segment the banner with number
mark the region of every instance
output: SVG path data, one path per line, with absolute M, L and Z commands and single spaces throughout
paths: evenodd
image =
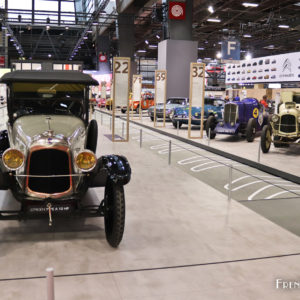
M 142 83 L 142 76 L 140 75 L 133 75 L 132 88 L 133 95 L 132 96 L 132 100 L 135 101 L 141 101 Z
M 191 63 L 190 85 L 190 103 L 192 103 L 192 106 L 201 107 L 202 107 L 204 100 L 205 79 L 205 64 L 201 63 Z
M 166 95 L 166 80 L 167 72 L 164 70 L 156 70 L 155 73 L 155 104 L 161 103 L 165 103 Z
M 113 62 L 113 68 L 114 98 L 115 107 L 122 106 L 127 106 L 128 104 L 129 90 L 129 85 L 130 63 L 130 58 L 124 57 L 114 57 Z

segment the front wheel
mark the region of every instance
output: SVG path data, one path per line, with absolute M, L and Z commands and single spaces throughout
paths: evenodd
M 135 110 L 138 115 L 140 113 L 140 109 L 138 105 Z
M 105 229 L 106 239 L 111 246 L 115 248 L 119 245 L 122 239 L 125 225 L 125 199 L 123 185 L 117 184 L 109 180 L 105 189 L 105 215 L 104 213 Z
M 211 139 L 214 139 L 216 135 L 216 132 L 214 130 L 216 126 L 217 122 L 215 117 L 213 116 L 209 116 L 209 117 L 206 122 L 205 126 L 207 137 Z
M 177 129 L 177 125 L 179 129 L 181 128 L 182 124 L 182 122 L 178 121 L 172 121 L 173 127 Z
M 265 125 L 263 128 L 261 135 L 261 148 L 263 153 L 268 153 L 270 148 L 272 139 L 271 138 L 272 134 L 272 130 L 270 126 L 269 125 Z
M 255 137 L 256 131 L 256 120 L 254 118 L 250 118 L 248 121 L 246 129 L 246 138 L 248 142 L 253 142 Z

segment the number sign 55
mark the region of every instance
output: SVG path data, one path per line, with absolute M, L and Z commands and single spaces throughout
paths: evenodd
M 156 81 L 164 81 L 166 78 L 165 73 L 161 72 L 163 73 L 159 73 L 159 71 L 156 75 Z

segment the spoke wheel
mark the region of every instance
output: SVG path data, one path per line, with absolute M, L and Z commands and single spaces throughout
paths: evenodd
M 269 125 L 265 125 L 263 128 L 261 136 L 261 148 L 263 153 L 267 153 L 269 150 L 271 145 L 272 139 L 272 131 L 270 126 Z

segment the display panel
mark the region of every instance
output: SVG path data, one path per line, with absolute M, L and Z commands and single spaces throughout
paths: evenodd
M 156 106 L 159 104 L 163 104 L 164 107 L 163 112 L 163 126 L 165 126 L 165 118 L 166 98 L 166 91 L 167 75 L 167 71 L 165 70 L 156 70 L 155 73 L 155 92 L 154 111 L 154 125 L 156 128 Z
M 285 54 L 269 56 L 247 60 L 241 61 L 237 64 L 226 64 L 226 84 L 241 83 L 257 83 L 280 82 L 285 82 L 300 81 L 300 52 L 294 52 Z

